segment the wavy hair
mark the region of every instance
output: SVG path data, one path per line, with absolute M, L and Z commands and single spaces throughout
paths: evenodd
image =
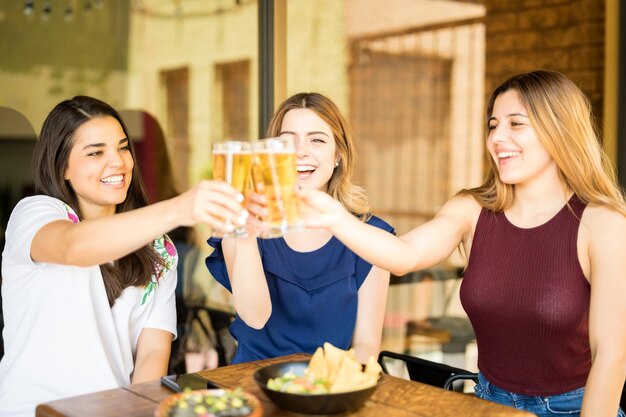
M 274 137 L 280 134 L 283 120 L 287 112 L 294 109 L 307 109 L 316 113 L 324 122 L 328 124 L 332 131 L 340 163 L 334 170 L 328 184 L 328 193 L 342 204 L 352 214 L 364 221 L 368 220 L 371 216 L 370 208 L 367 196 L 364 189 L 352 183 L 352 178 L 355 162 L 355 149 L 352 134 L 346 121 L 335 104 L 330 99 L 319 93 L 298 93 L 285 100 L 273 115 L 266 132 L 267 137 Z
M 74 144 L 74 136 L 79 127 L 90 120 L 100 117 L 113 117 L 119 122 L 127 138 L 131 155 L 136 160 L 135 150 L 124 123 L 118 113 L 109 105 L 95 98 L 84 96 L 77 96 L 69 100 L 62 101 L 51 111 L 45 120 L 33 154 L 35 188 L 35 192 L 56 198 L 66 203 L 82 218 L 81 208 L 76 195 L 69 182 L 65 180 L 64 175 L 67 168 L 70 154 Z M 155 269 L 164 266 L 164 261 L 154 248 L 149 244 L 125 256 L 113 263 L 100 265 L 109 304 L 113 305 L 124 289 L 130 286 L 144 286 L 150 281 Z M 135 163 L 132 173 L 132 178 L 125 200 L 116 206 L 116 214 L 145 206 L 148 202 L 138 167 Z
M 603 150 L 596 131 L 591 105 L 582 91 L 570 80 L 558 72 L 542 70 L 515 75 L 507 80 L 495 89 L 488 102 L 487 109 L 487 121 L 492 116 L 495 100 L 499 95 L 511 90 L 516 91 L 521 102 L 527 110 L 530 122 L 540 141 L 557 164 L 560 179 L 565 186 L 576 194 L 582 202 L 592 205 L 604 205 L 626 215 L 626 207 L 622 191 L 618 184 L 615 171 Z M 462 190 L 460 194 L 471 195 L 485 208 L 494 211 L 501 211 L 510 207 L 513 202 L 515 191 L 514 185 L 504 183 L 500 180 L 498 170 L 493 158 L 489 157 L 489 165 L 485 182 L 479 187 Z

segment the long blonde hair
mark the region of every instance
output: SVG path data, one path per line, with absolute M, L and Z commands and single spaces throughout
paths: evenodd
M 266 133 L 267 137 L 274 137 L 280 134 L 283 120 L 287 112 L 294 109 L 308 109 L 316 113 L 331 128 L 339 157 L 339 164 L 334 170 L 328 184 L 328 193 L 340 202 L 352 214 L 365 221 L 371 217 L 370 208 L 365 191 L 360 187 L 351 182 L 355 161 L 355 152 L 352 134 L 346 121 L 335 104 L 328 98 L 318 93 L 298 93 L 285 100 L 279 107 L 270 121 Z
M 528 112 L 531 125 L 536 132 L 539 139 L 556 163 L 560 178 L 565 186 L 576 194 L 582 202 L 592 205 L 604 205 L 626 215 L 626 207 L 623 194 L 618 184 L 615 171 L 601 146 L 596 132 L 590 103 L 582 91 L 570 80 L 559 72 L 539 70 L 513 76 L 497 87 L 489 99 L 487 109 L 487 120 L 491 117 L 495 101 L 498 96 L 510 90 L 517 91 L 520 100 Z M 489 157 L 489 166 L 485 182 L 480 187 L 462 190 L 460 194 L 471 195 L 485 208 L 494 211 L 501 211 L 510 207 L 513 202 L 515 191 L 514 185 L 504 183 L 500 180 L 498 170 L 493 158 Z

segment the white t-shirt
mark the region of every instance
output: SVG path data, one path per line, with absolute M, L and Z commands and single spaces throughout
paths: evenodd
M 82 267 L 34 262 L 30 256 L 31 242 L 37 231 L 46 224 L 61 219 L 78 222 L 78 218 L 71 208 L 58 199 L 41 195 L 20 200 L 12 213 L 6 231 L 6 241 L 2 265 L 2 296 L 5 325 L 4 329 L 5 355 L 0 362 L 0 416 L 33 416 L 37 404 L 66 397 L 128 385 L 133 371 L 138 339 L 143 328 L 161 329 L 176 335 L 175 289 L 177 280 L 176 270 L 177 256 L 173 244 L 166 236 L 152 242 L 167 264 L 144 288 L 128 287 L 110 308 L 99 266 Z

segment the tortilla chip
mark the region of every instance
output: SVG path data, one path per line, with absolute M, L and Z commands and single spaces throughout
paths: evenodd
M 347 352 L 348 356 L 353 359 L 356 360 L 356 352 L 354 348 L 350 348 Z
M 331 385 L 335 379 L 344 357 L 347 355 L 347 352 L 334 346 L 326 341 L 323 346 L 324 350 L 324 354 L 328 367 L 328 380 Z
M 331 393 L 353 391 L 376 385 L 379 377 L 382 371 L 380 366 L 374 357 L 369 358 L 364 371 L 362 365 L 356 358 L 355 348 L 352 348 L 347 351 L 338 348 L 327 342 L 321 348 L 317 348 L 310 360 L 305 375 L 309 381 L 324 381 L 324 384 Z
M 370 356 L 365 366 L 364 373 L 376 377 L 376 381 L 382 372 L 382 369 L 380 365 L 373 356 Z
M 331 385 L 329 391 L 332 393 L 352 391 L 362 389 L 376 384 L 377 376 L 375 379 L 372 375 L 366 374 L 361 372 L 361 366 L 358 362 L 354 362 L 350 357 L 345 357 L 334 381 Z
M 312 356 L 309 362 L 305 375 L 314 381 L 317 380 L 327 379 L 329 371 L 327 362 L 325 358 L 324 352 L 322 348 L 318 347 Z

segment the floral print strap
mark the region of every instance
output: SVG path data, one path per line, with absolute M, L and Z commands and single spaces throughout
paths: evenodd
M 151 281 L 145 286 L 141 301 L 141 305 L 143 305 L 151 294 L 159 285 L 159 280 L 163 277 L 165 273 L 173 269 L 176 263 L 177 256 L 177 252 L 173 243 L 167 235 L 164 235 L 159 238 L 155 239 L 152 244 L 154 248 L 164 261 L 164 265 L 157 265 L 156 270 L 152 277 Z
M 76 224 L 79 223 L 79 219 L 74 210 L 68 205 L 64 203 L 63 204 L 67 213 L 67 216 L 69 220 Z

